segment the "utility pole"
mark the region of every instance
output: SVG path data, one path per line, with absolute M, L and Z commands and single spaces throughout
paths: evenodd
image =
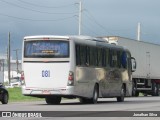
M 81 35 L 81 31 L 82 21 L 82 2 L 80 0 L 79 5 L 79 31 L 78 29 L 79 33 L 77 34 Z
M 0 59 L 0 72 L 1 70 L 3 72 L 2 77 L 3 75 L 2 80 L 1 82 L 4 83 L 4 58 Z
M 9 86 L 11 81 L 10 80 L 10 70 L 11 72 L 10 59 L 11 54 L 10 47 L 11 47 L 10 44 L 10 33 L 9 31 L 8 38 L 8 52 L 7 50 L 8 56 L 7 54 L 8 62 L 8 76 L 9 84 Z
M 141 33 L 141 25 L 142 24 L 138 23 L 137 34 L 137 40 L 140 41 Z
M 18 64 L 19 64 L 18 59 L 18 50 L 21 50 L 19 49 L 14 49 L 16 50 L 12 50 L 16 52 L 16 67 L 17 75 L 19 73 L 19 69 Z
M 5 60 L 3 58 L 3 84 L 4 82 L 4 64 Z

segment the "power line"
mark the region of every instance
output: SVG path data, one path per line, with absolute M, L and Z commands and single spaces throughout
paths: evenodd
M 78 32 L 80 36 L 81 34 L 81 27 L 82 25 L 90 31 L 91 31 L 95 34 L 97 34 L 97 33 L 87 27 L 86 25 L 82 24 L 82 11 L 86 11 L 86 9 L 82 9 L 82 2 L 81 1 L 78 3 L 75 4 L 79 4 L 79 16 L 78 14 L 79 20 L 78 19 L 79 23 L 79 27 L 78 25 L 79 32 Z M 94 21 L 96 24 L 102 28 L 106 30 L 105 31 L 107 30 L 94 19 Z M 93 17 L 92 18 L 94 18 L 91 14 L 89 15 Z M 90 20 L 92 20 L 93 22 L 93 19 L 90 18 Z
M 50 8 L 60 8 L 69 7 L 75 4 L 62 5 L 60 6 L 48 6 L 40 5 L 28 2 L 22 0 L 18 0 L 18 1 L 23 3 L 26 4 L 37 7 Z
M 108 32 L 108 30 L 106 30 L 106 28 L 98 22 L 97 21 L 94 17 L 89 11 L 85 9 L 85 13 L 86 12 L 91 16 L 89 17 L 88 15 L 88 18 L 96 24 L 102 29 L 106 32 L 110 34 L 112 33 Z
M 112 32 L 108 32 L 110 31 L 114 31 L 114 33 L 118 31 L 122 32 L 123 31 L 128 31 L 132 29 L 118 29 L 120 30 L 111 29 L 108 31 L 105 27 L 98 22 L 97 21 L 91 13 L 87 10 L 84 11 L 89 14 L 86 14 L 87 18 L 93 22 L 102 29 L 106 32 L 110 34 L 114 34 Z
M 82 23 L 81 25 L 85 28 L 89 30 L 89 32 L 91 32 L 96 35 L 99 35 L 91 29 L 86 26 L 86 25 Z M 76 19 L 78 20 L 77 16 Z
M 30 21 L 38 21 L 42 22 L 49 21 L 47 22 L 51 21 L 49 22 L 57 21 L 61 21 L 73 18 L 74 16 L 62 18 L 49 20 L 45 20 L 35 19 L 23 18 L 9 15 L 1 13 L 0 14 L 2 16 L 4 16 L 16 19 Z
M 97 36 L 99 35 L 91 29 L 86 26 L 87 25 L 82 24 L 82 26 L 89 30 L 89 31 L 93 33 Z
M 78 12 L 63 13 L 55 13 L 49 12 L 39 11 L 34 9 L 26 8 L 28 7 L 23 7 L 19 5 L 12 3 L 2 0 L 0 0 L 0 1 L 10 5 L 14 6 L 27 10 L 40 13 L 47 14 L 74 14 Z

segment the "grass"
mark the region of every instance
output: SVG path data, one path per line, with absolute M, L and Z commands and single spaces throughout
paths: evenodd
M 7 89 L 9 93 L 9 102 L 21 102 L 30 101 L 34 101 L 45 100 L 43 98 L 39 98 L 27 96 L 22 95 L 21 88 L 19 87 L 15 87 L 13 88 L 7 88 Z

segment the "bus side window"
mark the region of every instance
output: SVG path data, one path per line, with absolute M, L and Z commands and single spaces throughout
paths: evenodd
M 127 64 L 128 70 L 132 71 L 130 70 L 132 70 L 131 61 L 131 55 L 128 51 L 127 54 Z
M 117 67 L 117 51 L 115 50 L 111 50 L 110 48 L 110 66 L 113 67 Z
M 98 52 L 96 47 L 91 47 L 90 50 L 90 57 L 91 65 L 95 67 L 96 66 L 98 65 L 98 60 L 97 55 L 98 57 Z
M 117 52 L 115 49 L 114 52 L 112 59 L 113 61 L 113 66 L 116 67 L 118 67 L 118 63 Z
M 121 56 L 122 52 L 121 51 L 117 51 L 117 64 L 118 68 L 121 68 L 122 67 L 121 60 Z
M 97 48 L 97 66 L 100 67 L 102 66 L 102 49 L 101 48 Z
M 123 51 L 121 57 L 121 63 L 123 68 L 127 68 L 127 55 L 125 51 Z
M 110 63 L 109 60 L 110 62 L 110 58 L 109 49 L 107 47 L 106 51 L 105 55 L 106 53 L 106 66 L 110 66 L 110 64 L 108 63 Z
M 76 64 L 77 66 L 81 65 L 80 60 L 80 45 L 76 45 L 76 49 L 75 47 L 76 51 Z
M 110 65 L 111 67 L 115 67 L 114 58 L 115 60 L 114 54 L 114 50 L 110 49 L 110 53 L 109 51 L 110 57 Z
M 86 65 L 89 66 L 90 66 L 90 47 L 88 46 L 86 46 Z
M 105 67 L 106 67 L 107 63 L 106 62 L 106 49 L 102 49 L 102 66 Z
M 80 49 L 80 60 L 81 66 L 86 66 L 86 60 L 87 62 L 86 57 L 86 46 L 82 46 L 81 44 Z
M 90 47 L 90 54 L 89 52 L 90 60 L 90 66 L 93 66 L 94 65 L 93 52 L 93 47 Z
M 113 50 L 109 49 L 109 59 L 110 57 L 109 62 L 110 67 L 113 67 L 112 58 L 112 51 Z
M 98 66 L 98 48 L 95 47 L 94 50 L 94 54 L 95 62 L 95 66 Z

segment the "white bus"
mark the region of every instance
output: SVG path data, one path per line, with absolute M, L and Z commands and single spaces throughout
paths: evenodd
M 30 36 L 24 37 L 23 45 L 22 60 L 22 91 L 23 95 L 30 96 L 45 98 L 47 104 L 60 104 L 62 97 L 70 98 L 74 98 L 79 97 L 81 103 L 97 103 L 97 98 L 116 97 L 118 102 L 123 102 L 125 96 L 132 96 L 132 62 L 132 58 L 130 52 L 122 47 L 108 44 L 105 40 L 94 38 L 87 36 L 47 36 Z

